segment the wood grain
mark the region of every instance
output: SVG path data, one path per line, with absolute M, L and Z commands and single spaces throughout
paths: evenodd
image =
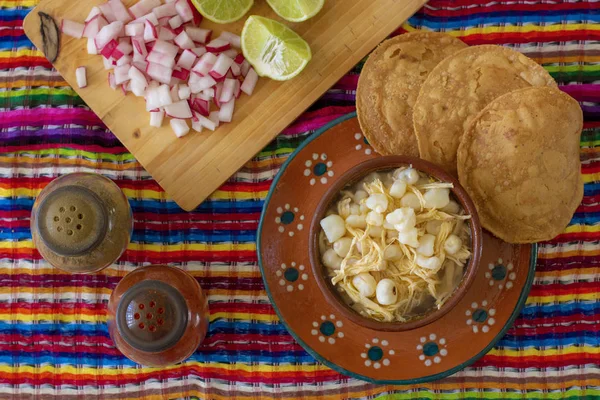
M 173 134 L 166 118 L 161 128 L 150 128 L 144 101 L 131 95 L 125 96 L 120 90 L 114 91 L 109 88 L 101 57 L 86 54 L 86 39 L 61 38 L 61 51 L 54 65 L 57 70 L 180 207 L 191 211 L 265 146 L 380 42 L 424 4 L 426 0 L 327 0 L 324 8 L 317 16 L 303 23 L 286 23 L 310 44 L 314 58 L 300 75 L 287 82 L 277 82 L 265 78 L 260 80 L 252 97 L 244 96 L 237 102 L 233 122 L 221 126 L 214 132 L 191 133 L 180 140 Z M 102 0 L 75 1 L 67 0 L 43 0 L 24 20 L 25 33 L 37 47 L 41 48 L 38 12 L 43 11 L 54 17 L 58 24 L 64 18 L 79 21 L 84 20 L 92 6 L 106 2 Z M 221 25 L 204 20 L 200 26 L 215 30 L 214 37 L 226 30 L 240 34 L 245 18 L 233 24 Z M 257 0 L 250 13 L 265 16 L 280 20 L 263 0 Z M 82 90 L 76 87 L 75 68 L 86 65 L 88 73 L 88 86 Z M 137 1 L 126 1 L 130 6 Z

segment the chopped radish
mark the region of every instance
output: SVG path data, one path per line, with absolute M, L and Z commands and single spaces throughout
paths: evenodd
M 203 90 L 211 87 L 215 85 L 217 83 L 216 82 L 213 78 L 209 76 L 205 76 L 193 81 L 191 80 L 188 82 L 191 92 L 195 94 L 198 93 Z
M 170 83 L 172 77 L 173 69 L 156 63 L 148 62 L 148 66 L 146 71 L 147 75 L 159 82 L 166 84 Z
M 145 88 L 148 84 L 148 82 L 144 73 L 135 66 L 133 66 L 129 69 L 128 74 L 129 78 L 133 81 L 138 81 L 143 83 L 144 87 Z
M 215 96 L 213 97 L 213 101 L 217 107 L 221 107 L 220 99 L 222 94 L 224 84 L 223 82 L 219 82 L 215 87 Z
M 98 33 L 95 38 L 95 43 L 98 50 L 102 49 L 110 42 L 118 37 L 122 30 L 124 25 L 121 21 L 115 21 L 103 27 Z
M 181 100 L 186 100 L 190 98 L 191 94 L 191 91 L 188 85 L 184 84 L 179 85 L 178 96 Z
M 179 28 L 183 23 L 183 22 L 180 16 L 178 15 L 171 17 L 168 22 L 170 27 L 173 29 Z
M 159 24 L 158 19 L 154 13 L 151 12 L 141 17 L 132 22 L 139 22 L 144 23 L 147 21 L 148 21 L 154 26 L 160 25 Z
M 212 98 L 215 96 L 215 92 L 214 88 L 210 87 L 212 88 L 205 89 L 200 92 L 200 94 L 208 98 Z
M 178 95 L 178 85 L 173 85 L 170 90 L 171 100 L 172 98 L 173 103 L 178 102 L 181 100 Z
M 98 6 L 104 16 L 109 23 L 113 23 L 113 22 L 117 21 L 117 19 L 112 10 L 112 9 L 108 3 L 103 4 Z
M 145 44 L 143 38 L 139 37 L 133 37 L 131 40 L 134 50 L 134 54 L 139 54 L 143 58 L 145 59 L 148 54 L 148 52 Z
M 115 77 L 114 73 L 110 72 L 108 75 L 108 82 L 110 87 L 114 90 L 116 90 L 117 86 L 115 79 Z
M 235 62 L 231 65 L 230 70 L 231 72 L 234 77 L 238 77 L 241 76 L 241 67 L 237 64 Z
M 184 30 L 180 34 L 175 37 L 174 42 L 182 49 L 191 49 L 195 47 L 195 45 L 193 41 Z
M 132 60 L 131 56 L 127 55 L 123 56 L 117 60 L 116 65 L 119 66 L 127 64 L 131 64 Z
M 212 34 L 212 30 L 210 30 L 194 27 L 190 27 L 188 26 L 184 28 L 186 32 L 194 42 L 201 43 L 203 44 L 211 40 L 210 39 Z
M 181 119 L 171 119 L 170 124 L 172 129 L 177 137 L 180 138 L 188 134 L 190 130 L 189 126 L 188 126 L 187 122 Z
M 232 59 L 221 53 L 217 58 L 213 66 L 209 72 L 210 76 L 213 77 L 217 81 L 222 80 L 233 63 Z
M 235 105 L 235 99 L 232 99 L 228 102 L 223 104 L 220 109 L 219 112 L 218 116 L 220 121 L 225 122 L 230 122 L 232 121 L 233 113 Z
M 92 8 L 90 11 L 90 12 L 84 22 L 86 22 L 86 23 L 90 21 L 95 17 L 102 14 L 101 10 L 97 7 L 92 7 Z
M 199 60 L 193 68 L 192 70 L 198 74 L 202 76 L 208 75 L 213 66 L 217 60 L 217 56 L 211 53 L 205 53 Z
M 218 126 L 218 120 L 216 123 L 213 121 L 201 115 L 197 114 L 194 116 L 197 118 L 199 123 L 204 127 L 212 131 L 214 131 Z
M 114 51 L 117 47 L 118 46 L 118 42 L 114 39 L 111 40 L 111 41 L 104 46 L 100 52 L 100 53 L 105 59 L 111 58 Z
M 235 79 L 225 79 L 224 83 L 223 84 L 223 88 L 221 94 L 219 98 L 219 103 L 223 104 L 228 102 L 232 99 L 234 98 L 236 89 L 235 87 L 236 83 L 240 84 L 238 83 L 240 82 Z
M 178 66 L 184 69 L 191 70 L 191 69 L 195 62 L 197 57 L 196 56 L 191 50 L 187 49 L 183 51 L 183 52 L 179 57 L 177 64 L 177 66 Z
M 241 48 L 241 40 L 240 36 L 237 35 L 230 32 L 222 32 L 222 33 L 219 38 L 224 40 L 228 42 L 231 46 L 238 48 Z
M 241 53 L 240 53 L 234 58 L 234 62 L 239 65 L 241 66 L 245 59 L 244 55 Z
M 133 63 L 134 66 L 141 71 L 146 71 L 148 64 L 146 61 L 138 61 L 134 60 Z
M 167 27 L 167 25 L 170 29 L 169 23 L 169 19 L 170 21 L 171 17 L 167 16 L 165 17 L 158 18 L 159 24 L 162 27 Z
M 138 18 L 150 12 L 155 8 L 161 5 L 160 0 L 142 0 L 129 8 L 129 12 L 136 18 Z
M 116 84 L 119 85 L 129 80 L 129 69 L 132 67 L 128 64 L 118 66 L 114 69 L 115 81 Z
M 185 24 L 185 22 L 187 22 L 192 21 L 194 18 L 194 14 L 190 6 L 187 1 L 188 0 L 177 0 L 175 3 L 175 7 L 177 12 L 180 16 Z
M 79 88 L 83 88 L 87 87 L 86 67 L 85 66 L 81 66 L 76 69 L 76 80 Z
M 127 95 L 127 92 L 131 90 L 129 82 L 128 82 L 121 84 L 121 89 L 124 95 Z
M 165 114 L 165 112 L 161 110 L 154 112 L 150 112 L 150 126 L 157 127 L 157 128 L 162 126 L 163 119 Z
M 174 32 L 170 27 L 166 27 L 164 26 L 160 28 L 159 33 L 158 39 L 165 41 L 170 41 L 174 40 L 177 35 Z
M 201 133 L 203 129 L 203 127 L 199 120 L 196 118 L 194 119 L 192 119 L 192 130 L 197 131 L 195 132 Z
M 109 70 L 113 69 L 112 59 L 107 59 L 103 57 L 102 59 L 105 70 Z
M 191 108 L 195 111 L 201 115 L 205 116 L 209 116 L 210 112 L 210 104 L 208 100 L 196 97 L 191 102 Z
M 215 39 L 206 45 L 207 52 L 215 53 L 222 52 L 227 50 L 231 47 L 230 43 L 224 40 L 220 39 Z
M 124 42 L 120 42 L 111 55 L 112 57 L 118 61 L 121 57 L 131 54 L 133 50 L 133 46 L 128 42 L 130 41 L 122 41 Z
M 154 8 L 153 12 L 156 16 L 158 18 L 166 17 L 170 17 L 174 16 L 178 14 L 173 3 L 168 3 L 155 8 Z
M 144 36 L 143 34 L 144 40 L 145 42 L 149 42 L 158 39 L 158 32 L 156 26 L 151 23 L 150 21 L 146 20 L 145 23 Z
M 95 38 L 102 28 L 109 24 L 108 23 L 105 18 L 101 15 L 96 15 L 90 20 L 86 22 L 82 35 L 88 38 Z
M 220 123 L 219 117 L 219 113 L 218 111 L 214 111 L 212 112 L 211 112 L 208 118 L 214 123 L 216 124 L 216 127 L 218 127 Z
M 251 67 L 250 63 L 246 60 L 244 60 L 241 65 L 241 70 L 242 76 L 246 77 Z
M 190 75 L 190 71 L 186 69 L 174 69 L 173 72 L 172 77 L 175 78 L 185 81 L 187 81 L 188 80 Z
M 187 2 L 193 14 L 193 18 L 192 20 L 193 24 L 197 26 L 202 22 L 203 18 L 202 16 L 196 8 L 191 2 L 191 0 L 187 0 Z
M 131 23 L 125 26 L 125 32 L 126 36 L 134 37 L 135 36 L 143 36 L 144 30 L 144 24 L 142 23 Z
M 77 22 L 72 21 L 67 19 L 63 19 L 61 25 L 61 32 L 67 35 L 78 39 L 82 38 L 85 27 L 85 25 Z
M 174 57 L 177 55 L 179 50 L 178 47 L 172 44 L 165 41 L 159 40 L 158 40 L 154 43 L 153 47 L 153 51 L 155 51 Z
M 156 109 L 172 104 L 172 98 L 171 98 L 169 86 L 165 84 L 157 87 L 151 87 L 154 83 L 153 81 L 148 87 L 146 91 L 146 110 L 148 111 Z
M 236 81 L 234 85 L 234 98 L 237 99 L 241 96 L 241 83 L 240 81 L 236 79 L 235 81 Z
M 132 20 L 132 17 L 129 12 L 127 8 L 122 4 L 121 0 L 109 0 L 108 3 L 116 18 L 118 20 L 124 23 L 126 23 Z
M 237 57 L 238 53 L 235 49 L 230 49 L 220 53 L 227 56 L 232 59 L 234 59 Z
M 205 47 L 197 47 L 190 50 L 198 57 L 199 57 L 203 55 L 207 52 Z
M 87 41 L 87 53 L 91 55 L 97 55 L 98 53 L 98 51 L 95 45 L 93 38 L 88 38 Z
M 244 81 L 241 86 L 241 91 L 247 94 L 248 95 L 252 95 L 253 92 L 255 87 L 258 80 L 258 76 L 254 69 L 250 67 L 250 69 L 244 80 Z
M 147 62 L 159 64 L 169 68 L 173 68 L 175 64 L 175 60 L 172 56 L 161 53 L 153 49 L 147 57 L 146 60 Z

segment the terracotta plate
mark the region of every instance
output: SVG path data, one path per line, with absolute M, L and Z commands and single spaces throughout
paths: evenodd
M 378 383 L 409 384 L 431 381 L 453 374 L 483 356 L 504 334 L 511 325 L 525 302 L 533 280 L 537 249 L 535 245 L 510 245 L 484 232 L 482 263 L 475 281 L 465 296 L 454 309 L 430 325 L 405 332 L 382 332 L 369 329 L 353 323 L 338 313 L 328 302 L 316 283 L 309 263 L 309 223 L 320 199 L 331 184 L 349 168 L 376 155 L 362 134 L 354 113 L 332 122 L 311 136 L 290 156 L 275 179 L 266 200 L 258 231 L 258 247 L 259 261 L 267 292 L 278 315 L 294 338 L 315 358 L 336 371 L 357 378 Z

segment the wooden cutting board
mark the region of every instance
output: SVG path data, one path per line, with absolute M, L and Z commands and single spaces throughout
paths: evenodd
M 75 39 L 62 35 L 60 55 L 53 65 L 80 96 L 181 208 L 189 211 L 196 207 L 314 102 L 341 77 L 424 4 L 427 0 L 326 0 L 325 6 L 316 17 L 301 23 L 286 23 L 309 43 L 313 53 L 312 61 L 300 75 L 287 82 L 277 82 L 263 77 L 251 97 L 242 96 L 237 103 L 233 123 L 221 125 L 215 132 L 191 133 L 179 140 L 173 133 L 166 117 L 161 128 L 149 127 L 149 115 L 145 110 L 144 100 L 109 88 L 101 56 L 87 55 L 85 39 Z M 25 33 L 37 47 L 41 49 L 38 12 L 42 11 L 54 17 L 58 25 L 63 18 L 83 22 L 92 7 L 106 1 L 102 0 L 74 1 L 70 0 L 43 0 L 24 20 Z M 199 26 L 214 29 L 213 38 L 225 29 L 240 35 L 245 19 L 222 26 L 206 20 Z M 257 0 L 248 15 L 255 14 L 280 20 L 264 0 Z M 75 73 L 77 66 L 87 66 L 88 86 L 82 90 L 77 87 Z M 124 1 L 129 6 L 138 1 Z

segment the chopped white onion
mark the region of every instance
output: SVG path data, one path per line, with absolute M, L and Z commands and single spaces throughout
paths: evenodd
M 87 87 L 87 83 L 86 68 L 85 66 L 81 66 L 76 69 L 76 77 L 77 83 L 79 88 L 83 88 Z

